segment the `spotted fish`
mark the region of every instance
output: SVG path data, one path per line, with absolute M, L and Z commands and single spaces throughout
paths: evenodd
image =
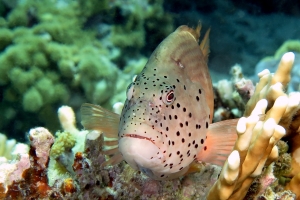
M 158 180 L 172 179 L 184 175 L 189 169 L 194 160 L 222 165 L 231 151 L 236 139 L 234 128 L 237 120 L 222 122 L 211 124 L 212 120 L 214 100 L 212 86 L 207 64 L 209 49 L 209 31 L 207 31 L 200 44 L 197 43 L 200 36 L 201 25 L 194 29 L 185 26 L 181 26 L 171 34 L 155 49 L 141 73 L 135 79 L 127 88 L 127 98 L 120 116 L 96 105 L 88 104 L 83 104 L 81 111 L 82 115 L 82 124 L 86 129 L 97 130 L 103 132 L 105 144 L 102 151 L 112 157 L 104 164 L 108 165 L 117 163 L 124 159 L 132 168 L 139 170 L 151 178 Z

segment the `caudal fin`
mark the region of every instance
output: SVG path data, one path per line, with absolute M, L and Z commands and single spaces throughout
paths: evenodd
M 237 138 L 236 129 L 236 125 L 239 119 L 234 119 L 232 120 L 227 120 L 211 124 L 210 123 L 209 129 L 207 134 L 207 138 L 202 149 L 198 154 L 197 156 L 197 160 L 217 165 L 222 166 L 231 152 L 233 148 Z
M 122 160 L 122 156 L 118 150 L 118 129 L 120 116 L 117 114 L 105 109 L 100 106 L 86 103 L 81 106 L 81 116 L 82 120 L 81 122 L 85 129 L 90 130 L 96 130 L 102 133 L 104 137 L 104 144 L 102 148 L 104 154 L 112 157 L 102 165 L 116 164 Z

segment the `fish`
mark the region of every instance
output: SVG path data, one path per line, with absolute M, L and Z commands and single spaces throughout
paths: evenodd
M 126 100 L 121 115 L 112 112 L 97 105 L 84 103 L 81 108 L 82 124 L 85 129 L 99 131 L 103 133 L 104 142 L 103 153 L 111 157 L 104 164 L 104 166 L 113 165 L 125 160 L 132 168 L 140 171 L 154 180 L 168 180 L 180 177 L 188 173 L 194 161 L 214 164 L 222 166 L 234 146 L 237 136 L 235 132 L 236 120 L 229 120 L 216 123 L 212 123 L 214 104 L 214 97 L 212 83 L 207 64 L 209 52 L 209 28 L 206 32 L 201 42 L 199 42 L 201 27 L 201 23 L 194 29 L 183 24 L 162 41 L 154 51 L 143 69 L 128 87 L 126 93 Z

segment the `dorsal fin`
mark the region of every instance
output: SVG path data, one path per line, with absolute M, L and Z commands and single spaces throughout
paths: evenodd
M 210 52 L 210 48 L 209 39 L 210 27 L 206 32 L 203 39 L 202 40 L 199 46 L 200 46 L 200 48 L 204 56 L 206 62 L 208 61 L 208 57 Z

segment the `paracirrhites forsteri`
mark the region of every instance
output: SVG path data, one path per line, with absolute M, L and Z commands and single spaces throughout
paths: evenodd
M 212 86 L 207 64 L 209 48 L 208 30 L 199 46 L 198 41 L 200 34 L 201 26 L 199 25 L 195 30 L 186 26 L 181 26 L 164 40 L 160 44 L 152 54 L 142 71 L 128 87 L 127 92 L 127 98 L 120 116 L 96 105 L 88 104 L 83 104 L 81 111 L 82 115 L 82 123 L 85 128 L 91 130 L 97 130 L 103 132 L 104 138 L 103 152 L 112 156 L 105 164 L 115 164 L 124 159 L 132 168 L 139 170 L 153 179 L 160 180 L 172 179 L 185 174 L 194 160 L 222 165 L 231 151 L 237 136 L 231 127 L 236 124 L 237 120 L 211 124 L 214 101 Z

